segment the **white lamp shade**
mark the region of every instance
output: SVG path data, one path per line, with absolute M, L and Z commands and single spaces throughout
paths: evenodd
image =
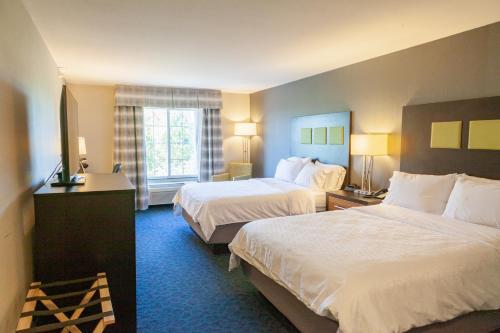
M 256 134 L 256 123 L 236 123 L 235 126 L 235 135 L 242 136 L 255 136 Z
M 85 155 L 87 154 L 86 149 L 85 138 L 83 137 L 78 137 L 79 147 L 79 154 L 81 155 Z
M 351 137 L 351 155 L 364 155 L 373 156 L 388 155 L 388 134 L 352 134 Z

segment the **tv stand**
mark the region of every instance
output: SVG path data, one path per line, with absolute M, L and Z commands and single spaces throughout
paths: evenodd
M 35 208 L 34 263 L 35 281 L 52 281 L 69 280 L 92 276 L 100 272 L 106 272 L 116 320 L 116 324 L 106 328 L 106 332 L 136 333 L 136 272 L 135 249 L 135 189 L 125 175 L 116 173 L 104 174 L 90 174 L 85 174 L 86 182 L 83 186 L 61 187 L 52 187 L 48 183 L 34 193 Z
M 86 178 L 84 175 L 75 175 L 73 176 L 72 176 L 69 182 L 65 182 L 58 179 L 55 181 L 49 184 L 53 187 L 63 187 L 80 186 L 85 184 Z

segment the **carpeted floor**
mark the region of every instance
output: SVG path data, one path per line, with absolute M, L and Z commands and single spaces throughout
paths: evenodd
M 138 212 L 136 216 L 137 258 L 137 299 L 138 333 L 151 332 L 157 333 L 166 332 L 293 332 L 297 331 L 253 286 L 244 276 L 240 270 L 228 272 L 229 254 L 214 256 L 208 247 L 197 238 L 181 217 L 174 217 L 171 206 L 157 206 L 144 211 Z

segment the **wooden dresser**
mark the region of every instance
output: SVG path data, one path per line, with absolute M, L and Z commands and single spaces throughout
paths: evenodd
M 47 282 L 93 276 L 100 272 L 106 271 L 116 319 L 116 324 L 107 328 L 106 332 L 136 332 L 136 270 L 135 247 L 135 188 L 123 174 L 86 174 L 86 183 L 82 186 L 75 186 L 68 188 L 45 185 L 34 193 L 35 208 L 34 265 L 35 280 Z
M 327 192 L 327 210 L 332 210 L 345 209 L 353 207 L 372 205 L 380 204 L 382 200 L 374 198 L 365 198 L 361 195 L 355 194 L 356 193 L 341 190 L 337 191 Z

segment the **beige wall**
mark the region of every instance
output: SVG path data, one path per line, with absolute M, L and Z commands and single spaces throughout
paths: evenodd
M 87 157 L 89 166 L 86 172 L 101 173 L 111 172 L 113 164 L 113 147 L 114 113 L 114 86 L 81 85 L 69 84 L 68 86 L 78 103 L 79 135 L 84 137 L 86 142 Z
M 241 162 L 243 159 L 242 137 L 234 136 L 234 124 L 237 122 L 244 122 L 249 121 L 250 115 L 250 99 L 249 94 L 224 93 L 222 94 L 223 104 L 223 109 L 221 110 L 222 122 L 223 145 L 225 165 L 226 169 L 229 162 Z
M 113 135 L 114 127 L 113 122 L 114 90 L 114 86 L 99 86 L 91 85 L 69 84 L 70 89 L 78 103 L 79 115 L 79 129 L 80 135 L 85 137 L 89 167 L 87 172 L 109 172 L 112 167 Z M 250 98 L 248 94 L 223 93 L 222 96 L 224 108 L 221 111 L 222 116 L 223 142 L 225 165 L 232 161 L 242 161 L 242 143 L 241 138 L 233 135 L 234 131 L 234 123 L 248 120 L 250 116 Z
M 55 168 L 60 158 L 59 123 L 59 103 L 61 87 L 56 66 L 42 39 L 31 20 L 21 1 L 0 0 L 0 150 L 1 154 L 0 173 L 0 332 L 14 332 L 19 314 L 25 295 L 27 284 L 32 280 L 32 250 L 31 245 L 34 221 L 32 192 Z
M 392 147 L 390 156 L 375 157 L 374 183 L 376 187 L 386 187 L 393 170 L 398 170 L 400 163 L 400 141 L 402 110 L 404 105 L 493 96 L 500 94 L 500 42 L 500 22 L 491 25 L 345 67 L 255 93 L 251 95 L 251 115 L 253 120 L 260 123 L 260 135 L 252 139 L 252 153 L 254 166 L 257 176 L 272 176 L 278 160 L 289 155 L 289 121 L 291 117 L 302 115 L 347 111 L 352 110 L 352 133 L 374 133 L 378 132 L 393 133 Z M 351 181 L 359 184 L 362 166 L 361 156 L 352 156 L 351 161 Z

